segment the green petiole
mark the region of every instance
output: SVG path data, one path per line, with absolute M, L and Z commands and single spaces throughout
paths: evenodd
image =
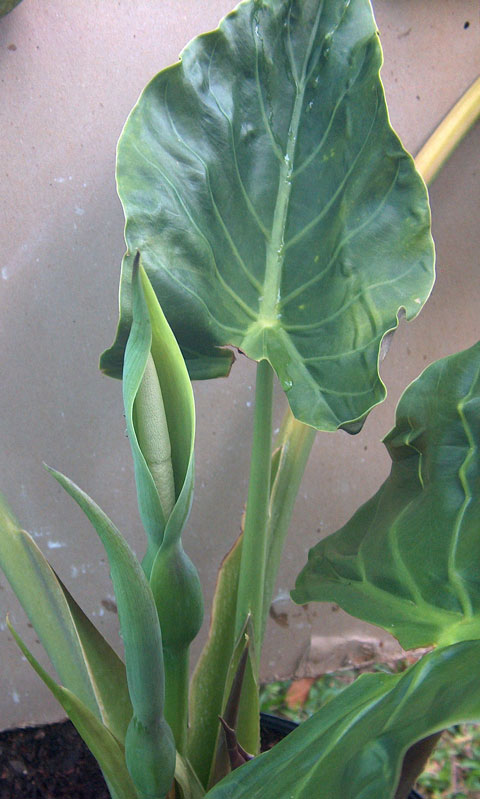
M 257 670 L 261 648 L 262 618 L 267 550 L 267 532 L 270 492 L 272 417 L 273 383 L 273 371 L 268 361 L 263 360 L 258 363 L 255 402 L 255 409 L 252 450 L 250 476 L 239 579 L 235 628 L 235 637 L 239 637 L 249 613 L 252 619 L 255 649 L 257 656 Z

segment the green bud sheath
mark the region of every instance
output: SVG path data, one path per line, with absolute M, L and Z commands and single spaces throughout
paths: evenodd
M 138 442 L 157 489 L 165 519 L 169 518 L 175 504 L 175 487 L 171 456 L 171 446 L 161 389 L 155 365 L 150 352 L 146 364 L 144 374 L 135 399 L 135 430 Z
M 197 570 L 184 550 L 179 540 L 174 546 L 160 548 L 152 568 L 150 583 L 158 613 L 162 634 L 163 646 L 175 651 L 187 649 L 200 630 L 202 624 L 204 611 L 202 590 Z
M 152 590 L 162 631 L 162 636 L 165 676 L 165 717 L 173 732 L 177 749 L 183 756 L 186 752 L 188 717 L 189 652 L 190 644 L 199 632 L 203 619 L 203 597 L 197 570 L 184 551 L 181 542 L 177 541 L 174 545 L 160 548 L 153 565 L 150 580 Z
M 126 737 L 126 755 L 127 767 L 141 799 L 164 799 L 169 791 L 173 783 L 175 764 L 175 747 L 171 731 L 167 723 L 162 718 L 158 722 L 155 729 L 146 729 L 134 715 L 129 725 Z

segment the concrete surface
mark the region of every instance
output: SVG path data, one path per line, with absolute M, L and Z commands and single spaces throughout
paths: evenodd
M 0 22 L 0 143 L 2 183 L 0 202 L 0 340 L 1 351 L 0 486 L 18 515 L 81 604 L 115 645 L 119 645 L 112 590 L 102 548 L 79 510 L 42 469 L 42 460 L 62 470 L 92 495 L 119 526 L 140 554 L 143 548 L 122 409 L 120 383 L 101 376 L 97 369 L 98 354 L 112 342 L 117 316 L 117 283 L 123 248 L 123 219 L 114 184 L 115 144 L 126 117 L 145 83 L 160 69 L 174 61 L 191 36 L 214 27 L 232 0 L 76 0 L 26 0 Z M 381 372 L 389 388 L 389 400 L 371 415 L 362 433 L 353 439 L 342 433 L 319 435 L 302 485 L 276 593 L 263 669 L 265 679 L 308 669 L 310 646 L 349 639 L 390 643 L 373 628 L 355 622 L 332 606 L 293 607 L 287 595 L 311 545 L 346 521 L 359 503 L 370 497 L 388 473 L 388 459 L 379 441 L 393 423 L 395 404 L 403 388 L 429 361 L 471 344 L 479 338 L 479 127 L 464 141 L 430 191 L 438 256 L 438 281 L 430 301 L 419 319 L 398 331 Z M 413 153 L 479 72 L 480 28 L 477 0 L 375 0 L 374 5 L 385 53 L 383 76 L 393 124 Z M 219 561 L 237 535 L 246 490 L 254 369 L 250 362 L 238 360 L 229 379 L 195 385 L 198 420 L 196 499 L 184 544 L 199 568 L 209 605 Z M 22 658 L 3 624 L 6 613 L 43 664 L 45 659 L 4 577 L 0 575 L 0 728 L 59 719 L 63 713 Z

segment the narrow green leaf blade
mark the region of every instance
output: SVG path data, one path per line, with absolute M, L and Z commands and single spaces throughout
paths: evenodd
M 300 799 L 393 799 L 404 755 L 413 743 L 459 721 L 477 721 L 480 717 L 480 687 L 477 677 L 480 641 L 468 641 L 432 652 L 405 673 L 397 675 L 375 674 L 362 676 L 270 751 L 239 768 L 206 794 L 209 799 Z
M 5 501 L 0 494 L 0 565 L 36 631 L 62 683 L 73 693 L 122 741 L 132 712 L 127 691 L 124 664 L 86 616 L 63 585 L 34 541 L 20 526 Z
M 175 779 L 180 792 L 181 799 L 202 799 L 205 795 L 205 791 L 193 769 L 190 763 L 187 759 L 181 757 L 177 752 L 176 760 Z
M 269 359 L 286 391 L 294 416 L 316 428 L 330 430 L 347 425 L 356 432 L 370 409 L 384 398 L 385 390 L 378 373 L 378 354 L 383 335 L 396 327 L 398 310 L 404 307 L 408 320 L 418 314 L 433 283 L 433 253 L 426 188 L 389 124 L 379 72 L 382 56 L 369 1 L 295 0 L 250 1 L 241 3 L 213 32 L 194 39 L 183 51 L 181 62 L 161 72 L 147 86 L 125 126 L 118 148 L 117 181 L 126 217 L 126 237 L 129 254 L 140 250 L 144 267 L 187 359 L 192 352 L 213 354 L 218 346 L 233 345 L 255 360 Z M 131 320 L 128 292 L 132 258 L 125 258 L 118 341 L 101 362 L 105 371 L 116 374 Z M 202 377 L 217 374 L 206 365 Z
M 95 692 L 100 709 L 102 721 L 119 741 L 124 743 L 127 728 L 132 716 L 132 707 L 128 691 L 125 664 L 81 609 L 66 587 L 57 576 L 58 581 L 63 592 L 74 621 L 76 629 L 82 645 L 85 661 Z
M 438 643 L 447 644 L 480 636 L 480 584 L 478 578 L 480 555 L 479 521 L 480 517 L 480 344 L 434 363 L 406 390 L 397 407 L 396 425 L 384 440 L 393 463 L 390 475 L 376 495 L 363 506 L 342 529 L 320 542 L 310 551 L 308 563 L 299 575 L 292 597 L 298 604 L 313 600 L 336 602 L 353 615 L 383 627 L 395 635 L 405 649 Z
M 83 739 L 96 759 L 108 784 L 113 799 L 139 799 L 126 766 L 123 747 L 116 737 L 109 731 L 77 696 L 65 687 L 57 684 L 39 664 L 13 627 L 8 623 L 9 628 L 17 643 L 28 661 L 62 706 Z
M 215 750 L 219 725 L 218 718 L 223 709 L 225 686 L 235 645 L 234 627 L 232 621 L 235 617 L 238 576 L 240 566 L 242 537 L 240 536 L 224 559 L 219 570 L 212 608 L 212 615 L 208 639 L 195 668 L 191 683 L 190 696 L 190 724 L 188 744 L 188 756 L 201 782 L 207 785 Z
M 118 609 L 121 631 L 125 649 L 125 661 L 129 692 L 134 714 L 127 730 L 125 747 L 128 767 L 140 797 L 163 798 L 171 786 L 175 765 L 175 751 L 171 731 L 163 718 L 164 702 L 164 676 L 161 632 L 152 592 L 140 564 L 124 539 L 107 516 L 94 501 L 69 479 L 53 469 L 48 470 L 84 512 L 91 522 L 104 545 L 108 558 Z

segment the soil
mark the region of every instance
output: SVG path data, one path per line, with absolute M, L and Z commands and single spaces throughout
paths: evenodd
M 70 721 L 47 725 L 11 730 L 0 733 L 0 799 L 83 799 L 110 799 L 110 794 L 97 764 Z

